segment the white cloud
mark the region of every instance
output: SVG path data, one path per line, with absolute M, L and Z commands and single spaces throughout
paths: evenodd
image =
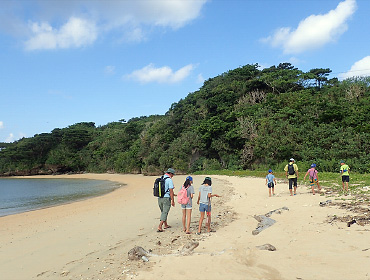
M 104 69 L 104 73 L 107 75 L 114 75 L 115 73 L 115 66 L 108 65 L 110 66 L 106 66 Z
M 303 61 L 296 57 L 290 57 L 288 60 L 288 62 L 292 64 L 294 66 L 296 66 L 302 63 Z
M 142 28 L 136 27 L 137 28 L 130 29 L 126 31 L 123 37 L 123 40 L 121 41 L 130 42 L 141 42 L 146 40 L 147 38 L 144 31 L 143 32 Z
M 205 80 L 202 74 L 198 74 L 197 78 L 197 82 L 201 84 L 203 84 Z
M 362 59 L 354 63 L 349 71 L 345 73 L 338 75 L 340 79 L 344 79 L 352 77 L 365 76 L 370 76 L 370 56 L 367 56 Z
M 166 66 L 158 68 L 155 68 L 154 64 L 149 64 L 141 69 L 133 71 L 132 73 L 126 76 L 126 78 L 141 82 L 142 83 L 148 83 L 152 82 L 163 83 L 176 83 L 181 81 L 185 79 L 195 67 L 191 64 L 187 65 L 174 72 L 170 67 Z
M 4 127 L 4 125 L 3 121 L 0 121 L 0 129 L 3 129 Z
M 183 26 L 190 21 L 199 16 L 201 7 L 206 3 L 206 0 L 170 0 L 172 1 L 164 0 L 158 0 L 156 1 L 142 1 L 142 5 L 140 9 L 142 13 L 139 13 L 141 20 L 146 21 L 150 23 L 154 23 L 161 26 L 169 26 L 173 28 L 178 28 Z
M 15 136 L 14 133 L 9 133 L 9 134 L 6 138 L 4 142 L 10 143 L 16 141 L 25 137 L 27 136 L 23 133 L 18 133 L 18 137 Z
M 66 24 L 62 26 L 59 30 L 54 28 L 49 24 L 45 22 L 41 23 L 34 23 L 30 24 L 31 32 L 32 30 L 33 37 L 27 41 L 26 41 L 25 45 L 26 49 L 30 50 L 43 49 L 56 49 L 61 48 L 80 47 L 92 44 L 96 40 L 97 36 L 97 29 L 94 23 L 90 21 L 81 18 L 71 17 Z
M 0 18 L 5 19 L 0 22 L 0 30 L 15 36 L 27 36 L 24 47 L 28 50 L 82 47 L 93 43 L 99 35 L 113 31 L 117 31 L 125 38 L 121 41 L 139 42 L 148 38 L 146 33 L 153 30 L 153 26 L 177 29 L 187 24 L 198 17 L 203 6 L 208 0 L 169 0 L 129 1 L 103 0 L 88 1 L 76 0 L 71 1 L 57 0 L 52 1 L 34 0 L 21 2 L 17 1 L 0 1 Z
M 356 0 L 346 0 L 339 3 L 336 9 L 332 10 L 325 14 L 321 15 L 312 15 L 301 21 L 295 30 L 289 27 L 283 27 L 276 31 L 274 35 L 261 40 L 264 42 L 270 43 L 274 47 L 283 47 L 284 53 L 288 54 L 301 53 L 305 51 L 319 48 L 329 43 L 334 42 L 348 29 L 347 22 L 354 13 L 357 7 Z
M 5 139 L 5 142 L 10 143 L 10 142 L 14 142 L 15 138 L 13 133 L 8 134 L 10 135 Z

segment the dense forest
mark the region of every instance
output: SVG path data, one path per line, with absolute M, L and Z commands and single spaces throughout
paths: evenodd
M 262 167 L 280 167 L 287 162 L 290 157 L 294 157 L 298 163 L 316 163 L 320 171 L 338 171 L 340 159 L 346 160 L 353 170 L 361 173 L 370 171 L 370 77 L 359 77 L 340 81 L 335 78 L 329 79 L 330 69 L 317 68 L 305 73 L 287 62 L 260 70 L 258 64 L 246 65 L 207 80 L 199 90 L 174 103 L 165 115 L 157 115 L 137 117 L 127 121 L 123 120 L 96 127 L 94 123 L 78 123 L 62 129 L 57 128 L 49 133 L 43 133 L 11 143 L 0 143 L 0 175 L 21 175 L 75 172 L 104 172 L 158 174 L 170 166 L 181 172 L 193 172 L 201 170 L 233 169 L 254 169 Z

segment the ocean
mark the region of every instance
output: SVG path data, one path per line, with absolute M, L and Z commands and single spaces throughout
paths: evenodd
M 32 179 L 4 178 L 0 178 L 0 217 L 54 206 L 102 195 L 110 192 L 120 187 L 120 184 L 109 181 L 82 179 Z

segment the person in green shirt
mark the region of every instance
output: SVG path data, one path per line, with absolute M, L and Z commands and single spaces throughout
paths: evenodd
M 344 194 L 346 195 L 348 194 L 349 176 L 350 168 L 342 159 L 340 163 L 341 164 L 340 171 L 342 178 L 342 186 Z

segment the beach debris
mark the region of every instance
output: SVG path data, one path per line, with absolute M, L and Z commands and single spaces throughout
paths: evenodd
M 141 257 L 149 257 L 150 253 L 143 248 L 139 246 L 135 246 L 135 247 L 131 249 L 128 253 L 128 258 L 131 260 L 137 260 L 144 259 Z
M 145 250 L 144 248 L 139 246 L 135 246 L 135 247 L 131 249 L 128 253 L 128 256 L 129 260 L 143 260 L 144 262 L 148 262 L 150 256 L 158 256 L 160 255 L 153 254 L 149 251 Z M 199 247 L 199 242 L 195 241 L 191 241 L 184 245 L 182 249 L 177 253 L 173 254 L 165 254 L 168 255 L 177 255 L 186 256 L 192 254 L 195 248 Z
M 356 203 L 350 202 L 330 202 L 330 206 L 335 206 L 341 208 L 339 209 L 344 209 L 353 213 L 355 213 L 355 215 L 348 215 L 340 216 L 334 215 L 332 216 L 328 216 L 327 223 L 339 222 L 337 221 L 346 223 L 348 228 L 349 227 L 355 223 L 358 225 L 362 226 L 369 225 L 370 223 L 370 210 L 369 205 L 368 203 L 364 201 L 360 201 L 356 199 Z
M 255 247 L 259 249 L 261 250 L 276 251 L 276 247 L 268 243 L 266 243 L 266 244 L 258 246 Z
M 335 221 L 344 222 L 347 224 L 347 227 L 350 227 L 351 225 L 356 223 L 357 224 L 361 226 L 364 226 L 370 224 L 370 218 L 369 216 L 357 215 L 356 216 L 348 215 L 340 217 L 335 215 L 331 217 L 329 215 L 327 221 L 329 223 L 337 222 Z
M 323 207 L 327 205 L 332 203 L 332 201 L 330 200 L 328 200 L 324 202 L 320 202 L 319 204 L 322 208 Z
M 354 219 L 348 222 L 347 223 L 347 227 L 349 227 L 353 224 L 356 223 L 356 220 Z
M 68 276 L 69 272 L 70 271 L 62 271 L 64 272 L 60 273 L 60 277 L 61 275 L 63 277 Z
M 192 241 L 183 246 L 182 250 L 180 252 L 181 255 L 189 255 L 193 253 L 194 249 L 198 247 L 199 246 L 199 242 L 195 241 Z
M 283 210 L 289 211 L 289 208 L 287 207 L 281 207 L 283 208 L 276 209 L 269 212 L 264 215 L 255 215 L 254 218 L 259 222 L 255 230 L 252 231 L 252 235 L 256 235 L 260 233 L 260 232 L 276 223 L 276 220 L 275 220 L 269 217 L 274 213 L 279 214 L 281 214 Z
M 289 208 L 287 207 L 281 207 L 283 208 L 276 209 L 269 212 L 265 214 L 266 217 L 270 217 L 273 213 L 280 214 L 281 214 L 283 210 L 289 211 Z
M 266 215 L 260 215 L 256 216 L 255 214 L 254 218 L 260 223 L 256 226 L 258 227 L 254 230 L 252 232 L 253 235 L 257 235 L 258 234 L 265 229 L 273 225 L 276 221 L 270 218 L 265 216 Z

